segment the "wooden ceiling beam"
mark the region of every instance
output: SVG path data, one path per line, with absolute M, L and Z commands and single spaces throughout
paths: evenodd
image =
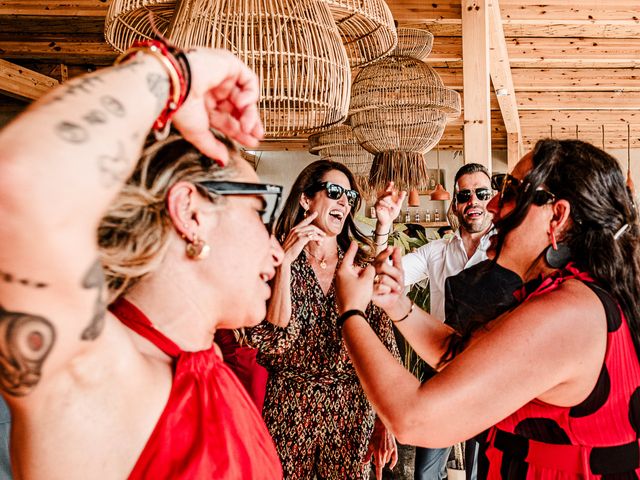
M 580 110 L 578 111 L 526 111 L 520 112 L 520 121 L 523 126 L 545 126 L 547 129 L 550 124 L 557 125 L 588 125 L 592 126 L 609 125 L 625 125 L 628 123 L 633 123 L 640 124 L 640 110 L 616 111 L 588 110 Z M 588 104 L 584 106 L 588 109 Z
M 106 15 L 109 4 L 106 0 L 73 0 L 61 2 L 56 2 L 40 0 L 2 0 L 0 3 L 0 15 L 25 15 L 48 16 L 87 16 Z
M 54 79 L 12 63 L 5 60 L 0 59 L 0 93 L 2 93 L 20 99 L 27 99 L 32 100 L 38 98 L 60 82 Z
M 490 0 L 487 5 L 489 16 L 490 46 L 489 48 L 491 80 L 496 94 L 505 127 L 507 132 L 508 152 L 508 164 L 511 169 L 520 158 L 521 131 L 516 96 L 512 79 L 509 56 L 503 30 L 499 2 L 498 0 Z
M 47 41 L 11 41 L 0 39 L 0 54 L 3 58 L 13 60 L 24 60 L 57 63 L 74 63 L 78 64 L 85 63 L 100 65 L 109 65 L 116 59 L 117 53 L 105 42 L 55 40 Z
M 580 110 L 587 108 L 591 110 L 611 110 L 624 111 L 631 110 L 633 111 L 640 110 L 640 92 L 627 91 L 627 92 L 618 91 L 610 92 L 606 91 L 598 92 L 589 91 L 560 92 L 534 91 L 520 94 L 517 98 L 520 113 L 531 110 L 563 111 Z
M 490 86 L 490 56 L 489 52 L 490 40 L 489 13 L 488 0 L 461 0 L 463 33 L 462 40 L 462 48 L 464 63 L 463 69 L 464 97 L 464 107 L 463 111 L 464 121 L 464 140 L 465 163 L 474 162 L 482 164 L 491 172 L 491 147 Z
M 502 16 L 506 22 L 510 19 L 519 20 L 534 20 L 552 22 L 556 20 L 589 22 L 598 21 L 627 21 L 640 23 L 637 0 L 608 0 L 604 2 L 600 0 L 583 0 L 570 2 L 566 0 L 548 0 L 544 1 L 536 0 L 506 0 L 501 3 Z

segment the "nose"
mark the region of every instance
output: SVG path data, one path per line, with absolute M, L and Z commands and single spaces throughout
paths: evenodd
M 498 217 L 498 213 L 500 209 L 499 204 L 499 199 L 501 195 L 501 193 L 499 192 L 493 196 L 489 201 L 487 205 L 487 210 L 491 213 L 492 213 L 494 217 L 494 221 L 497 221 Z
M 274 235 L 271 235 L 270 239 L 271 245 L 271 251 L 273 262 L 274 267 L 280 266 L 284 258 L 284 251 L 280 244 L 276 239 Z

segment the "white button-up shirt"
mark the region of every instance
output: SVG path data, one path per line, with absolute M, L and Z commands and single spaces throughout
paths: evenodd
M 453 276 L 465 269 L 487 259 L 487 249 L 490 244 L 489 240 L 495 231 L 491 230 L 482 237 L 478 246 L 472 257 L 468 258 L 459 231 L 449 238 L 435 240 L 428 243 L 403 257 L 402 261 L 405 277 L 405 285 L 409 286 L 428 278 L 429 280 L 431 313 L 436 317 L 444 321 L 445 317 L 445 281 L 449 276 Z

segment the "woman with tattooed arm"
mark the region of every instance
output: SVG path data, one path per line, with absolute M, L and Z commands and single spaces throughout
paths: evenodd
M 282 250 L 262 224 L 272 218 L 281 187 L 259 183 L 255 172 L 212 133 L 211 127 L 246 145 L 255 145 L 263 133 L 257 110 L 258 89 L 255 75 L 227 51 L 200 49 L 181 53 L 155 40 L 134 48 L 120 65 L 65 83 L 34 104 L 0 133 L 0 388 L 12 412 L 12 462 L 17 478 L 235 478 L 274 479 L 282 476 L 274 446 L 254 406 L 229 369 L 217 358 L 212 341 L 216 328 L 235 328 L 257 324 L 265 315 L 265 302 L 271 293 L 268 284 L 282 258 Z M 148 148 L 138 160 L 149 129 L 163 130 L 171 118 L 184 138 L 175 135 Z M 101 262 L 108 276 L 105 292 Z

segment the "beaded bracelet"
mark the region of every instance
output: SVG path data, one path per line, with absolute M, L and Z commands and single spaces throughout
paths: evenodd
M 116 60 L 115 65 L 123 62 L 142 52 L 149 54 L 158 59 L 166 71 L 170 82 L 169 97 L 165 106 L 154 123 L 153 129 L 158 139 L 166 138 L 170 129 L 171 119 L 186 99 L 190 90 L 191 78 L 190 68 L 186 55 L 178 49 L 167 44 L 163 39 L 158 40 L 139 41 L 134 44 Z
M 412 313 L 414 310 L 415 304 L 412 299 L 411 301 L 411 305 L 409 310 L 407 314 L 401 318 L 397 320 L 390 319 L 394 323 L 399 323 L 407 319 Z

